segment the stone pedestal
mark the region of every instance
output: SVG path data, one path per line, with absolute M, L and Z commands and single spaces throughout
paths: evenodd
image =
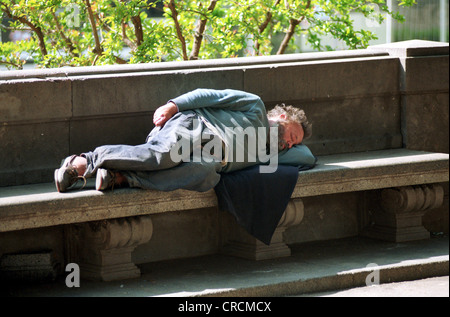
M 16 254 L 5 254 L 0 257 L 0 284 L 1 286 L 3 281 L 12 281 L 17 282 L 19 281 L 34 282 L 54 281 L 57 277 L 61 270 L 61 266 L 55 258 L 54 252 L 50 251 L 46 251 L 44 252 L 39 252 Z
M 140 276 L 140 270 L 132 261 L 131 254 L 138 245 L 148 242 L 152 236 L 153 230 L 153 225 L 150 216 L 140 216 L 138 217 L 133 217 L 91 222 L 73 225 L 69 229 L 71 236 L 69 245 L 70 261 L 78 264 L 80 268 L 80 275 L 82 279 L 107 281 L 132 278 L 136 278 Z
M 385 189 L 381 191 L 381 210 L 373 214 L 373 222 L 363 234 L 369 237 L 396 242 L 401 242 L 425 239 L 430 237 L 429 232 L 423 227 L 422 218 L 426 211 L 432 209 L 440 207 L 443 203 L 444 193 L 442 186 L 438 184 L 431 185 L 409 186 L 395 188 Z
M 253 260 L 260 260 L 291 256 L 291 249 L 284 243 L 283 233 L 288 227 L 296 225 L 302 221 L 304 214 L 304 207 L 301 199 L 294 199 L 289 202 L 287 207 L 281 218 L 272 238 L 270 245 L 265 244 L 252 236 L 240 226 L 236 224 L 235 225 L 229 234 L 230 238 L 224 246 L 221 253 L 225 254 Z

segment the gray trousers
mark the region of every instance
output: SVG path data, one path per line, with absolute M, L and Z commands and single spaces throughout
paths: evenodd
M 177 189 L 185 189 L 199 191 L 206 191 L 213 188 L 220 181 L 220 172 L 223 166 L 219 160 L 212 157 L 206 157 L 204 152 L 201 157 L 193 157 L 193 148 L 195 144 L 201 144 L 208 140 L 207 136 L 212 134 L 199 118 L 197 114 L 192 111 L 186 111 L 175 114 L 162 128 L 157 127 L 152 130 L 147 138 L 146 143 L 134 146 L 130 145 L 106 145 L 98 147 L 93 151 L 81 154 L 87 159 L 87 169 L 84 177 L 92 177 L 96 172 L 98 168 L 108 169 L 120 172 L 127 180 L 131 187 L 169 191 Z M 183 138 L 190 143 L 190 160 L 173 160 L 173 147 Z

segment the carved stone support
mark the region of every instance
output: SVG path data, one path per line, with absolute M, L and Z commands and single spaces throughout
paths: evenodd
M 385 189 L 381 191 L 381 210 L 373 214 L 373 223 L 367 230 L 365 234 L 370 237 L 399 242 L 427 239 L 431 236 L 423 226 L 422 219 L 427 210 L 433 209 L 441 206 L 443 202 L 444 194 L 442 186 L 438 184 L 431 184 L 429 185 L 408 186 L 395 188 Z
M 80 267 L 80 275 L 82 279 L 107 281 L 140 277 L 140 270 L 132 261 L 131 254 L 138 245 L 143 244 L 149 241 L 153 232 L 153 224 L 150 216 L 140 216 L 136 217 L 132 217 L 91 222 L 73 225 L 71 226 L 70 233 L 72 238 L 71 247 L 70 261 L 77 263 Z
M 231 234 L 229 232 L 230 238 L 222 249 L 222 253 L 229 255 L 236 256 L 253 260 L 260 260 L 291 256 L 291 249 L 285 244 L 283 236 L 284 231 L 289 227 L 299 224 L 303 220 L 304 212 L 303 200 L 299 199 L 293 199 L 289 202 L 287 207 L 281 218 L 272 238 L 270 245 L 267 245 L 255 238 L 248 233 L 240 226 L 236 224 L 233 228 Z

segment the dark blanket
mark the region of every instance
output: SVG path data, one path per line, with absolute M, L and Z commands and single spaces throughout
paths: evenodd
M 218 200 L 219 209 L 223 211 L 228 211 L 235 217 L 239 225 L 243 227 L 252 235 L 267 245 L 269 245 L 274 232 L 288 203 L 297 182 L 298 176 L 299 168 L 294 166 L 279 165 L 277 171 L 273 173 L 259 173 L 259 165 L 242 170 L 234 172 L 222 174 L 220 182 L 216 185 L 215 190 Z

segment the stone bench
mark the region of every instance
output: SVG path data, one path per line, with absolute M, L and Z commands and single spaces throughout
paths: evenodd
M 221 252 L 252 259 L 263 259 L 290 255 L 289 245 L 363 235 L 395 241 L 428 238 L 431 232 L 448 232 L 448 153 L 448 138 L 448 43 L 421 41 L 407 41 L 374 46 L 361 50 L 311 53 L 215 60 L 3 72 L 0 76 L 0 153 L 9 153 L 0 157 L 0 274 L 4 265 L 18 264 L 10 270 L 31 270 L 29 265 L 43 263 L 79 263 L 84 278 L 109 280 L 139 275 L 138 264 L 206 255 Z M 290 202 L 268 247 L 242 230 L 228 213 L 219 212 L 214 192 L 199 193 L 185 191 L 163 192 L 121 189 L 103 193 L 95 191 L 92 183 L 87 190 L 58 194 L 52 182 L 53 172 L 63 157 L 91 150 L 102 144 L 140 144 L 147 136 L 154 110 L 169 99 L 199 87 L 219 89 L 229 88 L 247 91 L 259 95 L 268 109 L 282 101 L 303 108 L 314 125 L 313 137 L 305 143 L 319 159 L 317 167 L 309 171 L 301 172 Z
M 177 212 L 187 212 L 192 209 L 217 208 L 217 199 L 213 190 L 203 193 L 181 190 L 165 192 L 125 188 L 102 192 L 95 191 L 92 183 L 84 190 L 74 190 L 67 193 L 57 193 L 53 183 L 47 183 L 0 188 L 0 232 L 4 232 L 65 225 L 66 261 L 80 264 L 84 278 L 110 280 L 140 276 L 140 272 L 133 262 L 131 254 L 136 247 L 149 241 L 152 237 L 153 227 L 152 216 L 162 213 Z M 283 240 L 283 233 L 287 227 L 299 224 L 303 220 L 304 208 L 303 198 L 308 197 L 349 192 L 377 190 L 381 207 L 373 216 L 373 222 L 361 233 L 368 236 L 395 241 L 404 241 L 429 238 L 429 233 L 422 225 L 422 216 L 426 210 L 442 205 L 444 193 L 441 184 L 449 181 L 449 154 L 445 154 L 401 149 L 393 149 L 356 153 L 320 156 L 316 168 L 299 173 L 298 181 L 289 204 L 268 247 L 248 234 L 235 223 L 230 226 L 231 219 L 227 220 L 222 252 L 228 254 L 256 260 L 290 255 L 290 249 Z

